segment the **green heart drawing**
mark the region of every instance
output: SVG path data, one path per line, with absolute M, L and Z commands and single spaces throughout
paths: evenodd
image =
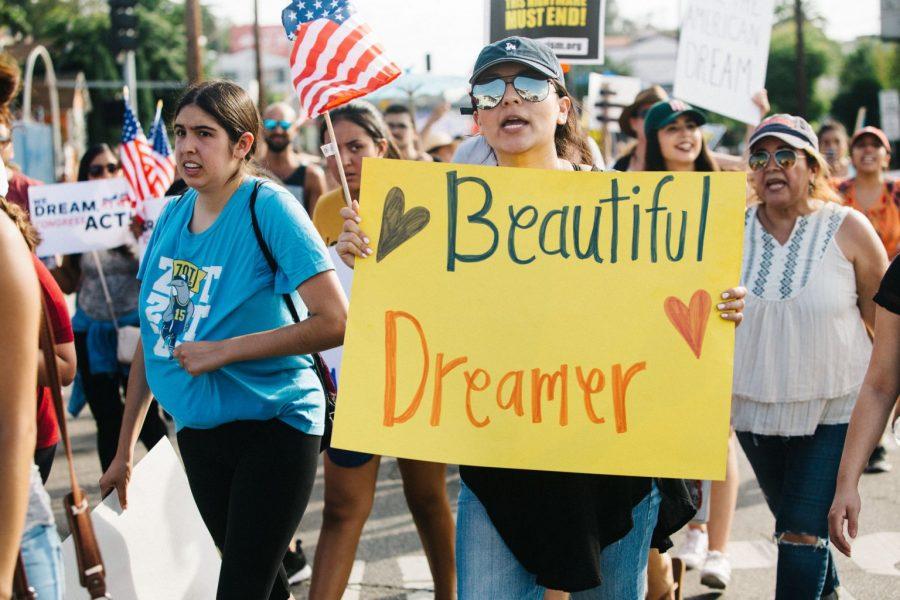
M 383 211 L 381 229 L 378 247 L 376 255 L 376 262 L 379 262 L 394 250 L 421 231 L 430 222 L 430 214 L 427 208 L 421 207 L 415 207 L 405 213 L 405 199 L 404 192 L 398 187 L 394 187 L 387 193 Z

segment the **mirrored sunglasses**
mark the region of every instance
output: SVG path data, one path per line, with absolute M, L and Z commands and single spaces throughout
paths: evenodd
M 774 158 L 776 164 L 779 168 L 788 169 L 794 166 L 798 159 L 798 152 L 791 149 L 780 149 L 772 153 L 762 150 L 752 153 L 749 158 L 749 166 L 752 171 L 759 171 L 763 169 L 768 165 L 770 158 Z
M 265 129 L 270 131 L 280 127 L 285 130 L 289 129 L 292 125 L 291 121 L 283 120 L 267 119 L 263 122 Z
M 525 75 L 518 75 L 514 77 L 497 78 L 474 84 L 471 91 L 474 107 L 479 110 L 487 110 L 496 107 L 503 98 L 508 84 L 512 84 L 513 88 L 522 99 L 529 102 L 540 102 L 548 98 L 550 87 L 550 80 L 545 78 L 541 79 Z

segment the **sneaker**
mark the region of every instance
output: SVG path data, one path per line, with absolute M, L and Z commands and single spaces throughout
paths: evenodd
M 889 472 L 892 468 L 891 464 L 887 459 L 886 450 L 883 444 L 879 443 L 872 453 L 864 472 L 869 474 Z
M 677 549 L 673 552 L 673 556 L 681 559 L 688 570 L 695 569 L 702 566 L 706 558 L 708 546 L 708 536 L 706 532 L 698 529 L 688 528 L 685 536 L 682 542 Z
M 718 551 L 709 551 L 701 571 L 701 583 L 706 586 L 715 589 L 725 589 L 730 582 L 731 572 L 731 566 L 726 554 Z
M 301 546 L 299 538 L 295 544 L 295 550 L 288 548 L 283 560 L 283 565 L 287 574 L 289 585 L 294 585 L 310 578 L 312 573 L 311 567 L 308 563 Z

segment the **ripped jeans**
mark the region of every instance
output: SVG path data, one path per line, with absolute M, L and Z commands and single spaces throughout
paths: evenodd
M 827 516 L 834 496 L 837 475 L 848 424 L 819 425 L 813 435 L 787 437 L 760 435 L 747 432 L 737 432 L 737 437 L 750 463 L 770 509 L 775 517 L 775 539 L 778 544 L 776 599 L 816 600 L 831 593 L 839 584 L 835 562 L 829 548 Z M 817 537 L 817 543 L 811 544 L 785 539 L 785 534 L 797 534 Z

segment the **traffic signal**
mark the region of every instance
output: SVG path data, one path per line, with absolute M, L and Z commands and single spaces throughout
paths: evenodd
M 112 42 L 112 46 L 115 50 L 119 51 L 123 50 L 128 51 L 136 49 L 138 44 L 137 31 L 137 25 L 138 21 L 135 9 L 138 0 L 109 0 Z

